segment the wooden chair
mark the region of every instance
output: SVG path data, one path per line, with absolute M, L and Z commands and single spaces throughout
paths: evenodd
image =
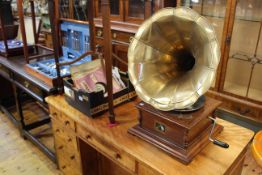
M 37 31 L 36 18 L 35 13 L 34 8 L 35 10 L 34 1 L 35 0 L 31 0 L 29 1 L 31 10 L 31 15 L 33 32 L 34 42 L 33 47 L 35 48 L 35 52 L 32 54 L 30 54 L 29 50 L 31 46 L 28 44 L 27 39 L 26 31 L 24 14 L 23 7 L 23 0 L 17 0 L 17 4 L 18 12 L 20 27 L 21 35 L 23 43 L 23 46 L 24 56 L 27 64 L 30 60 L 34 60 L 40 58 L 51 56 L 54 54 L 52 49 L 49 48 L 39 44 L 38 41 L 40 31 L 40 27 Z M 40 49 L 44 51 L 40 52 Z M 38 25 L 41 25 L 41 21 L 40 24 Z

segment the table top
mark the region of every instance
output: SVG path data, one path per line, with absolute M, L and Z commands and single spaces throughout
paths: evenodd
M 217 139 L 227 142 L 231 146 L 227 149 L 216 146 L 210 142 L 194 159 L 189 165 L 184 165 L 169 155 L 150 144 L 132 135 L 127 133 L 127 130 L 138 123 L 138 111 L 135 107 L 135 104 L 139 101 L 137 100 L 123 104 L 115 108 L 116 120 L 118 125 L 109 129 L 108 124 L 108 112 L 95 119 L 89 118 L 69 105 L 65 100 L 63 95 L 48 96 L 46 100 L 49 104 L 65 114 L 76 122 L 84 127 L 92 134 L 119 149 L 133 156 L 137 160 L 146 164 L 150 167 L 156 170 L 162 174 L 190 175 L 195 174 L 203 175 L 218 174 L 223 174 L 227 173 L 238 157 L 245 153 L 246 147 L 254 135 L 253 131 L 223 120 L 218 118 L 218 123 L 224 126 L 224 130 L 218 135 Z
M 43 81 L 26 72 L 24 68 L 25 64 L 26 64 L 25 60 L 23 56 L 12 57 L 8 58 L 1 56 L 0 57 L 0 64 L 1 64 L 12 71 L 18 74 L 24 78 L 28 81 L 34 84 L 39 87 L 45 91 L 49 93 L 53 92 L 55 89 L 54 87 L 50 86 Z

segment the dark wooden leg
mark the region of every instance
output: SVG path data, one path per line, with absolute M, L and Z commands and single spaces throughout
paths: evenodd
M 23 117 L 22 104 L 20 98 L 20 96 L 21 90 L 16 87 L 14 83 L 13 85 L 13 88 L 15 100 L 16 106 L 16 110 L 18 114 L 19 119 L 18 123 L 20 132 L 22 135 L 22 131 L 25 127 L 24 116 Z
M 113 100 L 113 93 L 112 74 L 112 46 L 111 35 L 110 16 L 110 4 L 109 0 L 102 0 L 101 3 L 102 22 L 104 27 L 103 26 L 104 40 L 104 56 L 106 68 L 106 75 L 107 87 L 108 95 L 109 115 L 109 119 L 110 125 L 114 125 L 116 124 L 114 111 Z

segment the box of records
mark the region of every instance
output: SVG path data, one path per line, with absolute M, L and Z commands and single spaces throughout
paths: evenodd
M 104 112 L 108 109 L 108 96 L 106 88 L 106 81 L 103 62 L 101 59 L 96 59 L 96 60 L 79 65 L 70 67 L 71 78 L 64 78 L 64 86 L 65 98 L 68 103 L 72 106 L 80 111 L 89 117 L 93 118 Z M 128 76 L 127 72 L 120 72 L 115 66 L 112 70 L 112 73 L 114 105 L 115 106 L 128 101 L 136 97 L 136 94 L 134 88 L 130 82 Z

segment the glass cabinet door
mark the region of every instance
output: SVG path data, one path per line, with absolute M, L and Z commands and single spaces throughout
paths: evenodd
M 136 22 L 135 21 L 140 19 L 141 22 L 145 17 L 145 1 L 143 0 L 127 0 L 126 3 L 125 8 L 126 6 L 126 20 L 128 21 L 132 21 Z
M 224 84 L 223 89 L 226 92 L 243 97 L 244 98 L 248 98 L 253 100 L 262 101 L 262 77 L 261 79 L 262 71 L 262 38 L 261 34 L 262 22 L 262 0 L 238 0 L 235 13 L 235 17 L 230 48 Z
M 110 7 L 111 13 L 112 15 L 116 15 L 116 16 L 120 15 L 120 11 L 119 7 L 120 9 L 120 4 L 119 0 L 110 0 Z
M 88 16 L 87 9 L 87 0 L 74 0 L 73 8 L 74 14 L 74 19 L 78 20 L 87 21 L 88 19 L 87 14 Z
M 123 18 L 123 0 L 110 0 L 110 8 L 111 18 L 117 20 L 122 20 Z M 97 16 L 101 16 L 101 0 L 98 0 L 96 4 L 97 14 Z
M 59 3 L 59 7 L 60 17 L 63 18 L 69 18 L 70 12 L 70 0 L 60 0 Z
M 87 0 L 59 0 L 59 8 L 60 16 L 61 18 L 74 19 L 78 20 L 87 21 Z
M 225 18 L 226 10 L 227 0 L 180 0 L 180 6 L 185 6 L 189 7 L 193 9 L 203 16 L 205 16 L 213 26 L 216 32 L 218 41 L 220 41 L 219 42 L 221 46 Z M 215 85 L 215 78 L 212 86 L 213 88 Z

